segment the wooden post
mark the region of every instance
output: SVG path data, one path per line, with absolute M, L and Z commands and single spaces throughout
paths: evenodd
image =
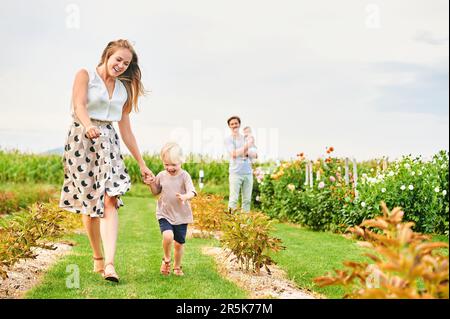
M 387 158 L 384 158 L 383 161 L 383 168 L 382 166 L 383 171 L 386 171 L 387 170 L 387 166 L 388 162 L 387 163 Z
M 348 184 L 349 184 L 349 164 L 348 166 L 349 159 L 347 158 L 345 158 L 345 183 Z
M 204 173 L 203 169 L 200 169 L 199 174 L 199 186 L 200 190 L 202 190 L 204 186 Z
M 353 177 L 354 181 L 353 186 L 355 193 L 355 198 L 358 198 L 357 181 L 358 181 L 357 168 L 357 163 L 355 158 L 353 158 Z
M 309 162 L 306 162 L 305 165 L 305 180 L 304 185 L 308 185 L 309 179 Z
M 313 164 L 312 160 L 309 164 L 309 175 L 310 181 L 309 181 L 311 189 L 313 186 Z
M 316 173 L 316 181 L 319 181 L 321 176 L 320 174 L 320 170 L 319 169 Z

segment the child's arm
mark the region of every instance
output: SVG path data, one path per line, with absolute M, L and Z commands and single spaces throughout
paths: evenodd
M 191 191 L 185 194 L 176 193 L 178 194 L 176 194 L 177 198 L 181 200 L 182 202 L 186 202 L 184 201 L 189 200 L 193 198 L 197 195 L 194 191 Z
M 187 193 L 183 194 L 177 193 L 176 195 L 178 199 L 182 201 L 183 205 L 186 200 L 189 200 L 193 198 L 197 195 L 191 176 L 186 172 L 185 174 L 184 181 L 186 192 Z
M 145 180 L 144 178 L 144 183 L 148 185 L 153 195 L 157 195 L 160 194 L 162 189 L 160 183 L 159 176 L 155 177 L 148 176 Z

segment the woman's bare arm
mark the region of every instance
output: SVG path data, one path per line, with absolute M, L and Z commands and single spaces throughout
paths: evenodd
M 100 135 L 100 131 L 92 125 L 87 109 L 87 99 L 89 76 L 87 70 L 82 69 L 77 72 L 74 82 L 72 94 L 72 102 L 75 114 L 85 129 L 86 133 L 89 138 L 96 138 Z
M 141 168 L 146 167 L 146 165 L 139 150 L 135 137 L 132 131 L 131 126 L 129 115 L 127 112 L 123 112 L 122 118 L 118 123 L 119 128 L 122 139 L 132 155 L 136 160 Z

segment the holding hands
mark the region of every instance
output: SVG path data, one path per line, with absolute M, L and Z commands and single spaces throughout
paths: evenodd
M 155 176 L 151 170 L 150 170 L 145 164 L 140 167 L 140 169 L 143 180 L 145 184 L 149 185 L 155 182 Z

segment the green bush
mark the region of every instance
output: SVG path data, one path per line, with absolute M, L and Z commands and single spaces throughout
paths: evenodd
M 224 247 L 230 249 L 230 254 L 233 253 L 236 257 L 236 261 L 247 271 L 251 270 L 258 273 L 263 266 L 270 275 L 270 270 L 268 266 L 275 263 L 270 255 L 286 248 L 281 245 L 281 240 L 270 235 L 273 230 L 272 222 L 265 214 L 254 212 L 248 213 L 240 213 L 228 215 L 223 224 L 223 235 L 221 241 Z
M 59 190 L 55 186 L 47 185 L 38 185 L 34 184 L 30 185 L 20 184 L 4 184 L 0 186 L 0 214 L 7 214 L 15 212 L 25 208 L 38 201 L 41 202 L 48 202 L 52 199 L 59 197 Z
M 31 206 L 29 214 L 20 215 L 16 215 L 13 219 L 9 220 L 5 226 L 0 226 L 0 277 L 4 279 L 7 278 L 7 268 L 11 266 L 21 258 L 34 258 L 35 256 L 32 250 L 33 247 L 39 247 L 53 249 L 53 246 L 47 244 L 45 240 L 59 237 L 73 230 L 81 227 L 81 220 L 78 215 L 65 212 L 58 207 L 56 202 L 51 203 L 37 203 Z

